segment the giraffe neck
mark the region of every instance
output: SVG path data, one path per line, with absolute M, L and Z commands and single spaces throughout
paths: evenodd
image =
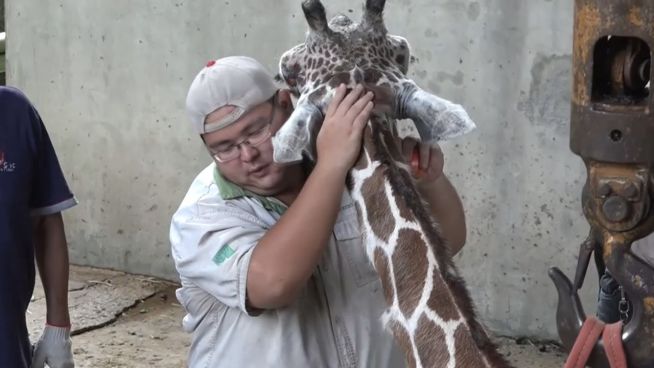
M 351 172 L 351 192 L 356 204 L 363 232 L 368 255 L 381 279 L 388 308 L 382 317 L 383 321 L 391 330 L 399 346 L 405 351 L 408 367 L 441 367 L 454 368 L 501 367 L 508 366 L 496 350 L 475 318 L 471 302 L 464 284 L 451 260 L 448 250 L 417 191 L 395 144 L 394 137 L 384 126 L 387 122 L 377 117 L 373 117 L 364 137 L 364 146 L 361 157 Z

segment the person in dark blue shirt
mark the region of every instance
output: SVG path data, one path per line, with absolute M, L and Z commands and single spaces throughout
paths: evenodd
M 46 363 L 52 368 L 70 368 L 74 366 L 71 348 L 70 329 L 67 294 L 69 261 L 68 253 L 61 212 L 77 203 L 66 182 L 47 132 L 39 115 L 26 96 L 17 89 L 0 86 L 0 263 L 0 363 L 0 367 L 25 368 L 43 368 Z M 29 341 L 25 315 L 34 287 L 35 270 L 34 263 L 36 259 L 45 293 L 47 308 L 46 325 L 40 338 L 33 347 Z

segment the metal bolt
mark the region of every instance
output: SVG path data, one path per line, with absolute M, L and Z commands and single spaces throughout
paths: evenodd
M 638 189 L 634 183 L 630 182 L 625 186 L 624 191 L 624 193 L 627 199 L 635 199 L 638 195 Z
M 612 141 L 615 142 L 619 142 L 621 141 L 623 137 L 623 133 L 619 129 L 615 129 L 611 131 L 609 136 Z
M 598 193 L 601 198 L 606 198 L 611 192 L 611 188 L 609 184 L 608 183 L 604 183 L 600 185 L 598 189 Z
M 604 202 L 602 208 L 603 213 L 607 220 L 614 223 L 621 222 L 627 219 L 630 213 L 630 204 L 623 198 L 619 196 L 612 196 L 605 201 Z

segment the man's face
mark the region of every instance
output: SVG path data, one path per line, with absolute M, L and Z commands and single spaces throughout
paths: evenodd
M 217 167 L 223 176 L 234 183 L 260 195 L 275 195 L 286 188 L 285 176 L 288 166 L 279 165 L 273 162 L 273 148 L 270 136 L 279 129 L 288 117 L 288 111 L 270 102 L 266 102 L 259 105 L 243 115 L 234 123 L 224 128 L 203 135 L 204 142 L 210 152 L 215 159 Z M 233 107 L 225 106 L 208 115 L 205 123 L 210 123 L 218 120 L 232 111 Z M 266 137 L 261 142 L 260 137 Z M 225 156 L 229 159 L 219 159 Z M 266 134 L 269 128 L 270 134 Z

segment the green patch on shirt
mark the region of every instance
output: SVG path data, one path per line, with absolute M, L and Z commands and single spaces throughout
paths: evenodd
M 222 264 L 225 261 L 235 254 L 235 251 L 228 245 L 224 245 L 215 255 L 213 258 L 213 262 L 218 265 Z

